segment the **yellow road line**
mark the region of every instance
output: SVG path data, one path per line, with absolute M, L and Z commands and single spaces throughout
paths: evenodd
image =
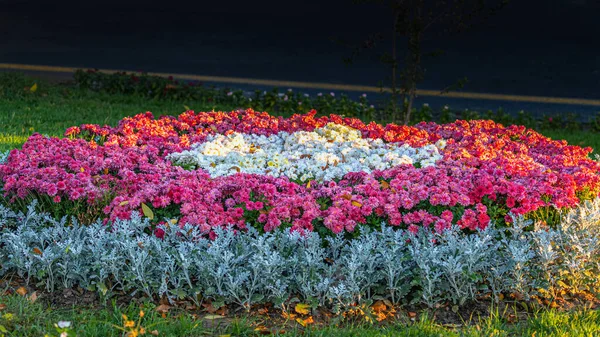
M 380 93 L 382 89 L 378 87 L 370 86 L 307 82 L 272 80 L 230 77 L 210 76 L 170 73 L 149 72 L 146 74 L 156 76 L 167 77 L 171 76 L 178 79 L 193 80 L 205 82 L 245 84 L 256 85 L 262 85 L 278 87 L 287 87 L 345 91 L 374 92 Z M 571 98 L 559 97 L 531 96 L 464 92 L 452 92 L 444 93 L 434 90 L 417 90 L 417 95 L 421 96 L 442 97 L 472 99 L 526 102 L 558 104 L 577 105 L 600 106 L 600 100 L 596 99 Z M 72 73 L 81 68 L 35 65 L 13 64 L 0 63 L 0 69 L 21 70 L 49 72 L 53 72 Z M 132 73 L 135 71 L 108 69 L 99 69 L 100 72 L 109 73 L 123 72 Z M 383 92 L 391 92 L 391 88 L 383 88 Z

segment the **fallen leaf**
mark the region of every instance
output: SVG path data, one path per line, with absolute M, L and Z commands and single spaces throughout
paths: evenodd
M 349 194 L 344 194 L 340 197 L 346 200 L 351 200 L 352 198 L 353 197 Z
M 262 335 L 270 335 L 271 333 L 271 331 L 265 326 L 261 325 L 257 327 L 253 330 L 255 331 Z
M 351 203 L 353 206 L 357 207 L 361 207 L 362 205 L 360 202 L 356 201 L 353 200 Z
M 211 131 L 212 129 L 215 133 L 219 133 L 218 132 L 217 128 L 213 125 L 210 125 Z
M 38 85 L 37 87 L 37 83 L 35 83 L 30 87 L 29 91 L 33 93 L 37 91 Z
M 154 218 L 154 215 L 152 210 L 151 210 L 149 206 L 144 203 L 142 203 L 141 206 L 142 206 L 142 210 L 144 215 L 151 220 L 155 219 Z
M 417 314 L 416 312 L 408 312 L 408 316 L 412 319 L 416 318 Z
M 297 315 L 296 314 L 283 312 L 282 315 L 283 318 L 288 319 L 292 319 L 296 318 Z
M 32 252 L 35 254 L 39 255 L 43 255 L 43 253 L 39 248 L 35 247 L 36 248 L 33 248 Z
M 0 304 L 0 311 L 3 310 L 7 307 L 6 304 Z
M 160 333 L 156 330 L 154 330 L 149 333 L 154 336 L 158 336 L 159 334 Z
M 387 181 L 383 180 L 381 182 L 380 180 L 381 187 L 384 189 L 389 189 L 390 187 L 389 183 Z
M 312 316 L 311 316 L 306 319 L 297 318 L 296 321 L 304 327 L 305 327 L 310 324 L 314 323 Z
M 376 319 L 379 323 L 380 322 L 386 319 L 387 317 L 387 315 L 386 314 L 382 312 L 378 312 L 377 314 L 376 312 Z
M 372 306 L 373 311 L 377 313 L 380 313 L 386 310 L 387 308 L 387 306 L 381 301 L 376 301 Z
M 124 206 L 130 203 L 129 202 L 128 200 L 127 200 L 122 202 L 118 205 L 120 206 Z
M 25 288 L 21 286 L 22 287 L 19 287 L 16 291 L 16 293 L 22 296 L 24 296 L 28 293 L 27 292 L 26 288 Z
M 157 306 L 155 310 L 160 313 L 166 313 L 170 310 L 170 306 L 165 304 L 160 304 L 162 305 Z
M 219 319 L 225 318 L 223 316 L 219 315 L 207 315 L 202 318 L 204 319 L 212 320 Z
M 28 298 L 28 300 L 30 303 L 34 303 L 38 298 L 37 292 L 33 292 Z
M 304 315 L 309 314 L 309 311 L 310 305 L 301 303 L 297 303 L 295 307 L 295 311 L 299 314 L 303 314 Z

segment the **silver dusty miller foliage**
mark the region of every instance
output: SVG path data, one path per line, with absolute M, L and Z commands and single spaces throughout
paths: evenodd
M 533 295 L 558 296 L 563 289 L 593 291 L 597 288 L 595 277 L 600 271 L 600 201 L 586 203 L 564 215 L 561 224 L 554 229 L 544 228 L 520 217 L 514 217 L 510 228 L 498 229 L 491 225 L 487 229 L 466 235 L 456 226 L 443 233 L 433 233 L 423 230 L 416 235 L 384 225 L 380 231 L 363 232 L 357 239 L 348 241 L 339 236 L 324 238 L 315 233 L 302 234 L 280 231 L 262 234 L 251 228 L 247 233 L 237 233 L 228 229 L 217 229 L 215 240 L 203 239 L 197 229 L 190 225 L 164 227 L 164 239 L 147 234 L 148 219 L 134 214 L 130 220 L 118 220 L 108 226 L 98 222 L 83 227 L 74 219 L 55 219 L 36 210 L 36 202 L 32 203 L 25 214 L 15 212 L 0 204 L 0 259 L 2 275 L 16 274 L 49 291 L 77 286 L 99 292 L 105 299 L 116 293 L 148 296 L 165 296 L 171 300 L 187 298 L 199 303 L 206 299 L 215 305 L 232 304 L 249 309 L 253 304 L 269 302 L 288 310 L 291 303 L 302 302 L 314 306 L 328 306 L 336 310 L 385 298 L 395 304 L 419 303 L 432 307 L 447 303 L 461 305 L 487 295 L 495 299 L 506 293 L 517 293 L 527 298 Z

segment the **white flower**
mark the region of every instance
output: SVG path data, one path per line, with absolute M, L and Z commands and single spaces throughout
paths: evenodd
M 213 177 L 229 175 L 239 172 L 262 174 L 268 174 L 276 177 L 285 176 L 293 180 L 305 181 L 314 179 L 321 181 L 344 177 L 347 172 L 371 172 L 375 170 L 382 170 L 403 164 L 413 164 L 419 161 L 423 167 L 433 165 L 441 156 L 439 150 L 445 146 L 445 141 L 441 140 L 434 145 L 429 145 L 416 149 L 406 144 L 386 143 L 380 139 L 365 139 L 359 130 L 334 123 L 330 123 L 321 128 L 316 128 L 313 132 L 301 131 L 292 133 L 282 132 L 268 137 L 251 134 L 233 133 L 226 136 L 221 134 L 209 135 L 203 143 L 193 144 L 190 150 L 171 154 L 166 158 L 178 165 L 191 165 L 205 170 Z

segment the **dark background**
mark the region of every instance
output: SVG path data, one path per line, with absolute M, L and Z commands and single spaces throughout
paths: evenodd
M 392 25 L 391 14 L 383 7 L 353 4 L 351 0 L 307 1 L 163 1 L 154 3 L 149 1 L 78 1 L 0 0 L 0 62 L 187 73 L 193 74 L 368 85 L 376 85 L 388 75 L 387 69 L 378 61 L 376 52 L 361 57 L 349 67 L 341 61 L 353 51 L 331 39 L 339 39 L 358 44 L 373 32 L 390 32 Z M 507 7 L 491 19 L 476 25 L 470 32 L 454 36 L 440 36 L 434 31 L 426 47 L 444 49 L 446 54 L 425 63 L 426 78 L 419 88 L 438 90 L 453 84 L 460 78 L 467 77 L 469 82 L 462 90 L 473 92 L 589 98 L 600 98 L 600 1 L 572 0 L 552 0 L 544 1 L 512 0 Z M 579 109 L 600 110 L 596 107 L 575 107 Z M 389 41 L 380 50 L 389 49 Z M 477 107 L 483 102 L 470 102 Z M 562 109 L 554 104 L 550 109 Z

